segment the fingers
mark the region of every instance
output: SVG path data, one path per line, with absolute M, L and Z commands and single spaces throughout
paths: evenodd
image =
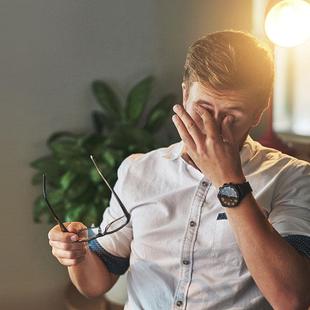
M 178 115 L 173 115 L 172 119 L 182 140 L 188 147 L 190 149 L 195 149 L 196 147 L 194 141 L 188 132 L 186 128 L 182 122 Z
M 79 263 L 84 259 L 86 254 L 88 250 L 88 242 L 75 242 L 78 238 L 76 233 L 80 230 L 85 228 L 86 226 L 81 223 L 77 222 L 73 222 L 71 223 L 65 223 L 66 228 L 71 232 L 61 232 L 59 225 L 54 226 L 49 232 L 48 236 L 49 238 L 49 243 L 52 248 L 52 253 L 62 265 L 69 266 L 75 265 Z
M 48 236 L 50 240 L 56 241 L 67 242 L 72 242 L 77 240 L 78 238 L 78 236 L 74 233 L 70 233 L 60 231 L 60 229 L 58 230 L 50 231 Z
M 79 222 L 71 222 L 69 223 L 64 223 L 69 232 L 62 232 L 60 229 L 59 225 L 56 225 L 49 231 L 48 236 L 49 239 L 55 241 L 68 242 L 72 242 L 77 240 L 78 238 L 76 234 L 76 233 L 82 229 L 86 228 L 86 226 Z
M 220 139 L 220 135 L 219 130 L 215 121 L 215 120 L 208 111 L 208 110 L 202 107 L 198 104 L 195 104 L 194 107 L 195 111 L 196 109 L 197 114 L 199 114 L 202 119 L 204 124 L 204 128 L 206 129 L 207 137 L 208 138 L 215 140 L 216 140 Z
M 172 119 L 177 129 L 182 140 L 187 144 L 189 148 L 196 149 L 196 145 L 198 145 L 202 139 L 202 135 L 194 120 L 192 118 L 185 110 L 181 105 L 176 105 L 172 108 L 176 114 L 177 115 L 174 115 Z
M 70 243 L 49 240 L 49 242 L 52 248 L 52 252 L 53 256 L 55 256 L 61 264 L 63 264 L 63 260 L 71 260 L 71 261 L 67 261 L 65 266 L 69 266 L 67 264 L 76 264 L 82 260 L 85 256 L 88 250 L 88 245 L 85 241 L 85 243 L 76 243 L 68 242 Z
M 64 242 L 49 240 L 49 243 L 51 247 L 63 250 L 70 251 L 80 250 L 85 248 L 89 245 L 88 244 L 87 242 Z
M 69 225 L 66 225 L 66 229 L 67 228 L 69 232 L 76 233 L 81 230 L 86 228 L 86 227 L 83 223 L 79 222 L 72 222 L 68 223 L 64 223 Z
M 67 251 L 52 247 L 52 254 L 58 259 L 76 259 L 84 257 L 86 253 L 86 249 L 77 250 L 73 251 Z
M 226 115 L 222 123 L 222 127 L 221 130 L 222 134 L 222 138 L 224 142 L 228 142 L 230 144 L 234 144 L 234 137 L 232 133 L 232 124 L 234 119 L 233 116 L 229 115 Z
M 76 265 L 83 261 L 86 255 L 89 250 L 87 244 L 88 243 L 64 243 L 52 241 L 50 241 L 50 245 L 52 246 L 52 255 L 56 257 L 56 258 L 61 264 L 65 266 L 69 266 Z

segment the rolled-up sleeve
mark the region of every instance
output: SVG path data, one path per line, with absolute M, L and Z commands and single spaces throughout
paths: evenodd
M 269 216 L 269 220 L 275 229 L 297 250 L 306 256 L 310 256 L 309 250 L 310 248 L 310 166 L 308 163 L 295 160 L 288 168 L 284 170 L 279 179 L 274 195 L 272 210 Z
M 117 275 L 120 275 L 125 273 L 129 267 L 129 258 L 125 257 L 121 257 L 113 255 L 106 251 L 102 246 L 97 240 L 93 240 L 89 242 L 89 246 L 92 252 L 94 252 L 104 263 L 109 271 Z

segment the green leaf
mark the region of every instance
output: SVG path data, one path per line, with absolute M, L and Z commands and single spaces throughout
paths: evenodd
M 41 174 L 41 182 L 42 180 L 42 174 L 45 173 L 49 182 L 52 183 L 58 182 L 59 177 L 63 174 L 63 170 L 64 171 L 59 162 L 55 157 L 50 156 L 46 156 L 35 160 L 30 163 L 30 166 L 39 171 L 40 172 L 33 178 L 37 178 L 34 181 L 39 183 L 39 173 Z
M 30 163 L 30 166 L 40 171 L 41 172 L 45 172 L 45 170 L 51 168 L 49 169 L 53 170 L 53 168 L 58 167 L 58 161 L 54 158 L 51 156 L 46 156 L 35 160 Z
M 105 123 L 104 114 L 100 112 L 96 111 L 93 111 L 91 116 L 92 116 L 93 123 L 94 127 L 96 133 L 101 134 L 103 130 Z
M 117 122 L 117 121 L 112 118 L 107 116 L 103 113 L 98 111 L 93 111 L 92 114 L 92 118 L 95 131 L 97 134 L 101 134 L 104 131 L 108 131 L 112 130 Z
M 92 155 L 97 156 L 97 154 L 101 154 L 105 146 L 105 141 L 108 139 L 103 135 L 97 134 L 94 134 L 86 136 L 79 140 L 79 145 L 83 148 L 84 152 L 87 156 L 86 156 L 90 163 L 90 161 L 89 156 Z
M 130 92 L 127 98 L 127 101 L 125 109 L 126 116 L 129 121 L 133 123 L 137 122 L 142 114 L 147 103 L 148 102 L 153 83 L 154 79 L 152 76 L 146 78 L 141 81 L 136 85 L 133 88 Z
M 73 158 L 84 153 L 84 152 L 83 148 L 78 145 L 78 140 L 75 138 L 65 138 L 67 139 L 55 140 L 50 143 L 50 147 L 53 153 L 56 157 L 63 158 Z
M 73 182 L 77 177 L 77 175 L 71 171 L 67 171 L 61 178 L 60 183 L 61 186 L 63 191 L 65 191 L 70 187 Z
M 90 226 L 93 224 L 98 225 L 98 223 L 99 213 L 98 215 L 97 210 L 94 204 L 88 204 L 90 205 L 86 205 L 85 207 L 87 211 L 84 215 L 82 220 L 83 222 L 86 226 Z M 102 214 L 100 215 L 101 217 L 102 215 Z
M 59 139 L 68 138 L 75 138 L 79 136 L 79 135 L 66 131 L 58 131 L 60 132 L 56 132 L 51 135 L 50 136 L 47 140 L 47 144 L 50 148 L 50 144 L 55 141 Z
M 148 131 L 152 132 L 156 132 L 164 123 L 167 119 L 167 114 L 165 111 L 158 109 L 159 110 L 154 110 L 147 121 L 145 127 Z
M 74 203 L 85 204 L 89 203 L 93 203 L 94 198 L 98 190 L 96 186 L 93 185 L 95 184 L 91 184 L 91 185 L 87 187 L 87 189 L 83 194 L 76 198 L 71 200 L 70 198 L 70 202 Z
M 81 196 L 85 194 L 88 189 L 89 191 L 89 189 L 91 185 L 93 189 L 94 187 L 94 186 L 87 177 L 87 176 L 77 178 L 73 183 L 72 186 L 69 187 L 66 193 L 67 194 L 68 200 L 72 201 L 73 200 L 77 201 L 81 199 L 82 198 Z
M 105 82 L 100 80 L 97 80 L 92 83 L 92 88 L 94 95 L 97 100 L 98 104 L 102 107 L 109 117 L 117 118 L 121 117 L 122 112 L 122 108 L 119 100 L 114 92 Z
M 42 184 L 43 177 L 42 173 L 38 172 L 40 173 L 36 173 L 32 178 L 31 182 L 33 185 L 37 185 Z
M 99 174 L 95 168 L 94 166 L 93 168 L 91 168 L 89 172 L 90 178 L 93 183 L 97 183 L 101 182 L 101 178 Z
M 60 188 L 61 189 L 49 190 L 47 191 L 48 195 L 48 199 L 51 205 L 55 208 L 55 206 L 62 203 L 64 199 L 64 193 L 62 189 Z
M 102 153 L 102 157 L 105 163 L 112 169 L 116 169 L 119 163 L 123 160 L 124 156 L 124 152 L 125 151 L 121 150 L 111 148 L 109 149 L 104 149 L 106 150 Z
M 120 149 L 124 151 L 124 153 L 128 153 L 128 148 L 130 145 L 134 145 L 142 147 L 144 146 L 148 147 L 153 145 L 154 138 L 153 137 L 149 132 L 143 129 L 137 128 L 130 126 L 122 126 L 124 127 L 120 127 L 118 131 L 114 131 L 110 136 L 111 140 L 110 141 L 109 147 L 112 148 L 116 149 Z
M 78 140 L 78 145 L 83 148 L 90 149 L 94 147 L 99 144 L 103 144 L 105 139 L 105 138 L 103 135 L 99 134 L 89 134 L 91 135 L 86 135 L 82 137 Z
M 92 165 L 91 161 L 88 155 L 82 155 L 71 158 L 70 157 L 62 159 L 61 161 L 63 165 L 66 169 L 67 171 L 69 170 L 73 171 L 78 174 L 82 175 L 87 174 Z
M 65 220 L 66 222 L 81 221 L 82 217 L 82 215 L 85 211 L 85 208 L 86 206 L 82 204 L 81 205 L 75 204 L 76 205 L 72 205 L 70 209 L 66 212 L 65 216 Z
M 115 152 L 112 152 L 114 151 L 108 149 L 103 152 L 102 156 L 105 161 L 110 167 L 114 167 L 116 163 Z
M 144 128 L 153 133 L 160 129 L 165 122 L 170 116 L 171 115 L 173 105 L 176 103 L 176 98 L 173 94 L 169 94 L 161 99 L 159 103 L 154 106 L 148 114 Z

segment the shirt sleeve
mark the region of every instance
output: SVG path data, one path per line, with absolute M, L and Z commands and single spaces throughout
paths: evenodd
M 276 187 L 271 211 L 269 215 L 269 221 L 273 226 L 284 238 L 284 239 L 300 252 L 309 257 L 310 241 L 310 192 L 309 188 L 310 184 L 310 165 L 304 161 L 294 160 L 281 174 Z
M 132 237 L 132 231 L 131 220 L 127 225 L 117 232 L 101 237 L 93 241 L 89 242 L 89 247 L 105 264 L 110 272 L 117 274 L 123 274 L 128 269 Z M 117 194 L 127 209 L 129 204 L 130 194 L 126 192 L 126 183 L 128 171 L 128 167 L 130 159 L 127 157 L 122 163 L 118 169 L 117 173 L 118 177 L 117 181 L 113 189 Z M 124 215 L 122 210 L 113 194 L 112 195 L 110 201 L 109 206 L 105 211 L 103 215 L 103 219 L 100 225 L 101 229 L 104 231 L 105 227 L 114 220 Z
M 301 235 L 286 235 L 288 236 L 284 236 L 284 239 L 299 252 L 303 255 L 310 258 L 310 237 Z
M 117 275 L 120 275 L 125 273 L 129 267 L 129 258 L 125 258 L 113 255 L 106 251 L 96 239 L 89 242 L 89 247 L 91 250 L 93 252 L 103 261 L 109 271 Z

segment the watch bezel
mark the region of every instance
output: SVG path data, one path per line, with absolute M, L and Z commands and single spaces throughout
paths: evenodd
M 223 207 L 227 207 L 229 208 L 238 206 L 241 200 L 241 195 L 239 189 L 237 185 L 232 183 L 225 183 L 224 185 L 219 188 L 218 198 Z M 227 190 L 227 188 L 232 189 L 233 189 L 236 195 L 236 197 L 229 196 L 223 193 L 224 190 Z

